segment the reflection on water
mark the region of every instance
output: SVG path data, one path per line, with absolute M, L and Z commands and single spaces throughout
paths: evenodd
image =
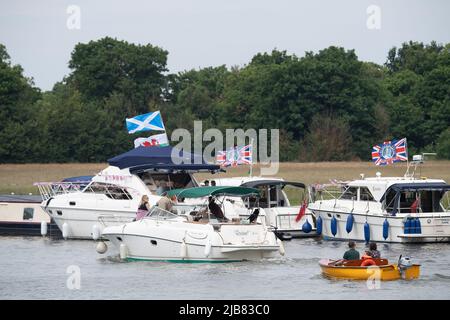
M 287 256 L 258 262 L 247 262 L 216 264 L 185 264 L 161 262 L 122 262 L 118 257 L 117 252 L 111 245 L 106 255 L 98 255 L 95 250 L 95 243 L 91 241 L 54 241 L 42 238 L 26 237 L 0 237 L 0 299 L 263 299 L 450 299 L 450 244 L 405 245 L 395 244 L 380 244 L 379 248 L 384 256 L 395 262 L 401 254 L 412 257 L 415 262 L 422 264 L 420 279 L 415 281 L 401 281 L 382 282 L 378 290 L 369 290 L 365 281 L 338 280 L 327 278 L 321 275 L 318 261 L 323 258 L 339 258 L 346 249 L 346 243 L 337 241 L 325 241 L 314 239 L 297 239 L 285 243 Z M 71 275 L 66 273 L 68 266 L 79 266 L 81 274 L 81 289 L 71 290 L 67 288 L 67 281 Z M 359 242 L 356 248 L 362 251 L 365 245 Z

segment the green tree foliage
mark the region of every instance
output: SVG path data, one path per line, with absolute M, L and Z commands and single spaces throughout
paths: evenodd
M 160 102 L 164 80 L 163 72 L 167 71 L 166 66 L 168 52 L 152 45 L 136 45 L 107 37 L 96 41 L 91 41 L 86 44 L 80 43 L 76 45 L 69 63 L 72 72 L 67 81 L 75 86 L 87 100 L 108 98 L 112 93 L 121 93 L 128 101 L 132 109 L 127 111 L 137 114 L 148 111 L 149 103 Z
M 166 74 L 167 51 L 151 45 L 136 45 L 108 37 L 75 46 L 69 64 L 72 72 L 50 91 L 41 94 L 34 86 L 32 80 L 24 77 L 22 67 L 12 65 L 4 46 L 0 45 L 0 162 L 32 162 L 101 161 L 132 148 L 134 138 L 143 134 L 129 135 L 125 128 L 125 118 L 160 109 L 170 138 L 171 130 L 178 128 L 192 130 L 194 120 L 203 120 L 203 131 L 209 128 L 280 129 L 280 160 L 321 161 L 338 161 L 352 159 L 370 160 L 371 146 L 387 139 L 408 137 L 409 152 L 437 151 L 439 157 L 450 159 L 450 45 L 426 44 L 410 42 L 389 50 L 385 66 L 360 61 L 354 51 L 332 46 L 316 53 L 308 52 L 301 57 L 277 50 L 267 53 L 257 53 L 248 64 L 241 67 L 218 66 L 186 71 L 175 74 Z
M 415 42 L 403 43 L 400 49 L 394 48 L 390 50 L 386 66 L 389 71 L 385 79 L 384 84 L 390 96 L 390 107 L 388 112 L 391 120 L 391 134 L 399 138 L 407 136 L 409 146 L 414 150 L 435 150 L 437 138 L 450 126 L 450 44 L 443 46 L 433 42 L 429 45 Z
M 33 87 L 33 81 L 24 76 L 22 68 L 18 65 L 12 65 L 8 54 L 5 47 L 0 44 L 0 162 L 25 162 L 32 158 L 32 151 L 35 146 L 33 140 L 33 136 L 38 128 L 35 118 L 37 111 L 34 104 L 40 96 L 40 91 Z

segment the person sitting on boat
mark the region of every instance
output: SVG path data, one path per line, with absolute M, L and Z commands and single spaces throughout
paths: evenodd
M 360 255 L 358 251 L 355 249 L 356 245 L 357 244 L 353 241 L 349 241 L 348 245 L 349 249 L 344 253 L 343 258 L 345 260 L 358 260 L 360 259 Z
M 157 206 L 162 209 L 173 213 L 176 214 L 177 214 L 177 212 L 176 208 L 174 208 L 176 198 L 174 196 L 172 199 L 167 196 L 167 193 L 165 193 L 158 201 L 156 205 Z
M 140 220 L 147 214 L 150 209 L 149 198 L 147 195 L 143 195 L 140 203 L 138 207 L 138 208 L 136 216 L 135 221 Z
M 226 222 L 229 220 L 224 216 L 224 214 L 221 208 L 215 201 L 213 197 L 209 197 L 209 202 L 208 207 L 210 212 L 213 216 L 219 220 L 222 220 Z
M 370 256 L 370 258 L 378 259 L 381 258 L 381 254 L 380 253 L 377 249 L 377 246 L 375 242 L 371 242 L 369 246 L 369 250 L 367 252 L 366 250 L 366 255 L 369 256 Z

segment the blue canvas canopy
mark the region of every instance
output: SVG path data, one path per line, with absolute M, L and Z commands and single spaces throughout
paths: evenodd
M 119 167 L 121 169 L 126 168 L 130 168 L 130 172 L 148 169 L 161 169 L 174 170 L 197 171 L 216 171 L 220 170 L 220 166 L 206 163 L 202 156 L 177 149 L 170 146 L 157 146 L 153 147 L 139 147 L 107 160 L 110 165 Z
M 77 176 L 75 177 L 71 177 L 63 179 L 62 182 L 90 182 L 92 180 L 93 176 Z

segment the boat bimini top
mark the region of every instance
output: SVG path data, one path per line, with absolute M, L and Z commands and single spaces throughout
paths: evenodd
M 121 169 L 129 168 L 131 174 L 132 173 L 142 171 L 148 169 L 163 170 L 194 171 L 192 172 L 205 171 L 209 171 L 213 173 L 221 170 L 219 165 L 209 164 L 205 161 L 201 155 L 194 154 L 189 152 L 168 146 L 161 147 L 157 146 L 153 147 L 139 147 L 107 160 L 111 166 L 115 166 Z
M 387 210 L 394 216 L 397 212 L 410 212 L 412 204 L 418 197 L 420 201 L 420 206 L 423 212 L 441 212 L 443 208 L 440 208 L 440 202 L 445 193 L 450 190 L 450 185 L 445 183 L 434 182 L 432 183 L 397 183 L 390 186 L 386 191 L 380 200 L 380 202 L 385 204 Z
M 239 197 L 252 196 L 259 196 L 259 190 L 254 188 L 243 187 L 225 186 L 206 186 L 204 187 L 199 187 L 183 189 L 176 189 L 167 191 L 167 196 L 170 197 L 175 196 L 178 198 L 199 198 L 211 196 L 234 196 Z

